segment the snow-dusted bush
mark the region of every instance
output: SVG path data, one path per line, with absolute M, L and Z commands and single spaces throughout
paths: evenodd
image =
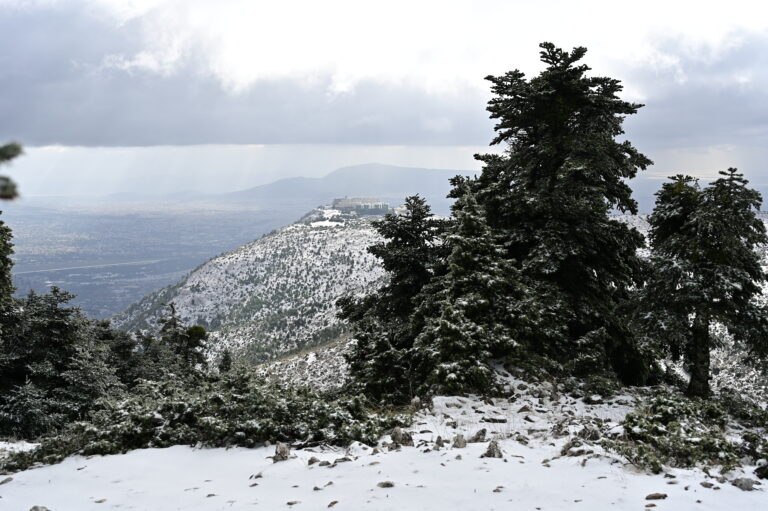
M 753 462 L 766 457 L 768 449 L 764 428 L 766 414 L 765 410 L 745 400 L 733 401 L 731 396 L 724 396 L 719 400 L 710 401 L 686 397 L 674 391 L 659 390 L 634 412 L 627 415 L 623 423 L 624 433 L 621 438 L 602 441 L 603 446 L 622 455 L 633 464 L 657 473 L 662 471 L 664 466 L 684 468 L 696 466 L 710 467 L 718 466 L 726 470 L 739 465 L 742 458 L 747 457 Z M 753 428 L 743 433 L 740 443 L 728 428 L 737 422 Z
M 4 461 L 0 468 L 6 471 L 20 470 L 36 463 L 55 463 L 70 455 L 117 454 L 133 449 L 179 445 L 195 445 L 215 447 L 232 446 L 254 447 L 268 441 L 299 442 L 304 444 L 318 442 L 341 445 L 356 441 L 375 443 L 385 429 L 405 423 L 401 416 L 385 416 L 369 413 L 364 400 L 357 397 L 339 397 L 331 399 L 304 389 L 283 389 L 267 386 L 261 380 L 242 370 L 234 370 L 218 378 L 201 379 L 192 389 L 188 382 L 173 378 L 160 382 L 147 382 L 138 386 L 129 398 L 108 404 L 93 415 L 90 421 L 73 423 L 60 433 L 43 439 L 39 448 L 28 453 L 19 453 Z

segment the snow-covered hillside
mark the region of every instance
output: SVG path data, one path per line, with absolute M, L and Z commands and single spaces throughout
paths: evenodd
M 285 353 L 333 341 L 345 330 L 336 317 L 335 301 L 345 294 L 363 292 L 381 283 L 384 271 L 366 249 L 378 239 L 369 218 L 345 218 L 332 210 L 318 210 L 299 221 L 238 249 L 212 259 L 189 274 L 179 283 L 150 294 L 113 319 L 118 327 L 132 329 L 152 329 L 166 304 L 173 302 L 184 322 L 205 325 L 212 333 L 212 346 L 215 352 L 228 347 L 252 360 L 268 360 Z

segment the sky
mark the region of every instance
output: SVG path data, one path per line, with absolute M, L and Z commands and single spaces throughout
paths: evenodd
M 586 46 L 591 72 L 623 80 L 623 98 L 647 105 L 625 123 L 628 139 L 656 163 L 644 175 L 653 180 L 681 171 L 706 178 L 729 166 L 738 166 L 755 183 L 768 184 L 768 10 L 760 2 L 650 1 L 643 2 L 473 0 L 367 1 L 147 0 L 0 0 L 0 141 L 17 140 L 26 146 L 26 155 L 2 171 L 13 176 L 27 195 L 175 191 L 218 192 L 240 189 L 295 175 L 320 176 L 342 166 L 372 162 L 434 168 L 477 169 L 472 154 L 487 151 L 494 129 L 484 108 L 491 94 L 485 77 L 517 68 L 531 76 L 541 71 L 537 44 L 548 40 L 562 47 Z

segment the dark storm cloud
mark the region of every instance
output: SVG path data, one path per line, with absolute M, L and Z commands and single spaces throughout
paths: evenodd
M 0 139 L 14 138 L 31 145 L 123 145 L 253 143 L 445 144 L 484 143 L 489 139 L 490 124 L 484 111 L 484 98 L 476 92 L 449 98 L 437 98 L 418 89 L 398 88 L 370 82 L 358 84 L 351 92 L 329 94 L 329 81 L 306 84 L 288 80 L 261 81 L 241 93 L 226 92 L 215 79 L 192 60 L 168 76 L 139 69 L 129 71 L 102 66 L 105 55 L 136 52 L 132 44 L 138 37 L 130 25 L 116 30 L 74 11 L 61 10 L 0 16 L 0 46 L 1 50 L 0 85 L 2 89 Z
M 682 43 L 673 40 L 660 47 L 669 55 L 683 55 L 677 67 L 663 72 L 640 68 L 633 69 L 629 75 L 622 77 L 625 83 L 630 83 L 646 92 L 646 106 L 626 122 L 628 132 L 632 138 L 654 148 L 693 147 L 725 144 L 748 145 L 764 145 L 768 139 L 768 36 L 752 36 L 736 46 L 722 51 L 716 58 L 687 54 L 681 51 Z
M 290 143 L 378 144 L 430 145 L 486 144 L 492 136 L 492 124 L 485 111 L 486 89 L 474 88 L 462 94 L 431 94 L 417 87 L 395 86 L 371 81 L 358 83 L 350 92 L 330 94 L 330 80 L 319 79 L 309 84 L 287 79 L 258 81 L 240 94 L 227 91 L 194 57 L 183 59 L 183 64 L 168 75 L 139 69 L 123 70 L 104 66 L 105 58 L 114 54 L 133 55 L 141 51 L 141 27 L 130 23 L 117 27 L 100 18 L 84 14 L 81 8 L 60 6 L 50 10 L 8 11 L 0 14 L 0 140 L 17 139 L 28 145 L 131 145 L 253 143 L 263 144 Z M 715 58 L 701 59 L 685 53 L 678 41 L 667 42 L 661 49 L 667 54 L 680 56 L 679 69 L 666 71 L 630 67 L 610 73 L 646 95 L 647 107 L 627 121 L 628 136 L 643 150 L 716 144 L 755 144 L 765 142 L 768 122 L 768 93 L 760 86 L 766 82 L 767 38 L 754 36 Z M 752 80 L 739 85 L 732 78 L 741 75 Z M 680 69 L 688 79 L 679 82 Z

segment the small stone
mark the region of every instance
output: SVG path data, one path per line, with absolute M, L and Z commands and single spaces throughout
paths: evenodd
M 380 454 L 381 451 L 377 448 L 375 448 L 373 449 L 371 454 L 374 455 Z
M 656 504 L 654 503 L 650 503 L 645 505 L 646 508 L 651 508 L 656 507 Z
M 595 394 L 596 395 L 591 395 L 584 398 L 584 402 L 588 404 L 601 404 L 604 402 L 602 396 Z
M 514 439 L 518 442 L 524 445 L 528 445 L 529 441 L 529 439 L 525 436 L 521 434 L 517 433 L 516 435 L 515 433 Z
M 523 406 L 516 412 L 519 413 L 528 413 L 532 411 L 530 407 L 527 404 Z
M 454 437 L 453 442 L 453 447 L 456 448 L 464 448 L 467 446 L 467 442 L 462 434 L 458 434 Z
M 502 452 L 496 440 L 494 440 L 489 443 L 487 450 L 479 457 L 483 458 L 502 458 L 503 456 Z
M 320 461 L 319 459 L 313 456 L 308 460 L 308 465 L 312 465 L 316 463 L 319 463 Z
M 749 478 L 738 478 L 731 481 L 732 485 L 744 491 L 753 491 L 755 484 L 760 484 L 759 482 Z
M 394 487 L 394 482 L 390 481 L 382 481 L 377 484 L 378 487 L 383 488 L 390 488 Z
M 258 473 L 250 476 L 249 479 L 258 479 L 263 477 L 262 473 L 260 472 Z
M 486 430 L 487 429 L 483 428 L 476 432 L 468 441 L 468 443 L 480 443 L 485 442 Z
M 400 445 L 407 446 L 414 446 L 413 438 L 409 432 L 403 431 L 401 428 L 397 427 L 392 430 L 391 435 L 393 442 Z
M 441 436 L 438 436 L 436 440 L 435 441 L 435 448 L 438 449 L 443 447 L 444 446 L 444 442 Z
M 663 493 L 652 493 L 648 495 L 647 495 L 645 499 L 648 500 L 662 500 L 667 498 L 667 494 Z
M 334 461 L 334 465 L 337 464 L 341 463 L 350 462 L 352 461 L 352 459 L 348 457 L 341 457 L 343 458 L 339 458 Z
M 36 505 L 31 508 L 30 507 L 30 511 L 50 511 L 47 507 L 43 506 L 38 506 Z
M 206 497 L 207 498 L 213 497 L 217 495 L 213 493 L 209 493 L 211 494 L 207 494 Z
M 757 468 L 754 472 L 755 475 L 760 479 L 768 479 L 768 463 Z
M 300 501 L 288 501 L 287 504 L 288 506 L 292 506 L 300 503 Z
M 290 449 L 288 445 L 281 442 L 277 442 L 275 450 L 275 453 L 273 457 L 273 461 L 274 463 L 288 460 L 290 457 Z
M 3 485 L 8 483 L 12 481 L 13 481 L 13 477 L 7 477 L 0 481 L 0 485 Z
M 322 491 L 322 488 L 320 488 L 316 486 L 313 489 L 313 491 Z
M 98 504 L 106 502 L 108 500 L 105 498 L 100 499 L 95 501 L 94 502 Z
M 334 507 L 338 502 L 339 501 L 331 501 L 328 505 L 327 507 L 330 508 Z
M 713 483 L 706 481 L 702 481 L 700 484 L 701 486 L 709 489 L 713 487 L 714 486 Z
M 457 460 L 462 460 L 462 456 L 459 454 L 454 458 Z
M 318 466 L 323 466 L 321 467 L 329 466 L 332 464 L 328 461 L 326 460 L 322 460 L 324 461 L 319 462 Z

